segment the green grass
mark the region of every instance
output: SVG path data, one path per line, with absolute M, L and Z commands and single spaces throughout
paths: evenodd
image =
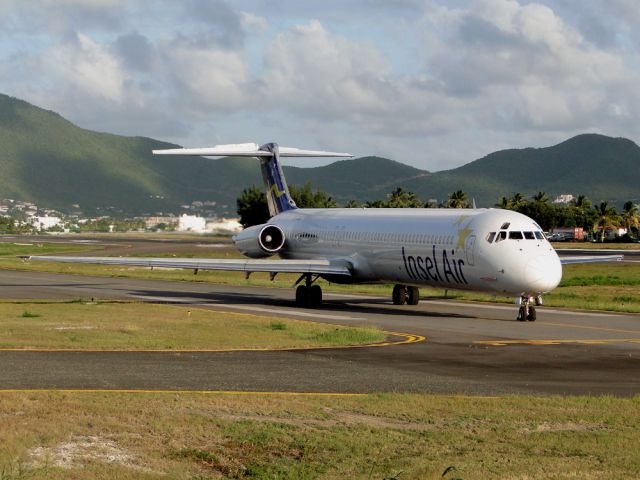
M 385 337 L 383 332 L 375 328 L 342 327 L 317 323 L 236 313 L 219 312 L 198 308 L 142 303 L 79 303 L 74 301 L 67 303 L 2 303 L 0 310 L 0 348 L 29 348 L 99 350 L 136 350 L 140 349 L 161 350 L 189 350 L 255 348 L 291 348 L 357 345 L 382 341 Z
M 97 246 L 63 244 L 47 243 L 41 242 L 36 238 L 32 244 L 18 244 L 11 242 L 0 242 L 0 257 L 13 257 L 25 255 L 48 255 L 71 252 L 80 252 L 90 250 L 96 250 Z M 12 258 L 11 260 L 22 261 Z
M 0 432 L 0 467 L 21 474 L 6 478 L 96 479 L 135 478 L 378 479 L 477 479 L 498 478 L 521 479 L 606 479 L 635 478 L 640 477 L 640 398 L 622 399 L 607 397 L 518 397 L 484 398 L 406 394 L 376 394 L 360 396 L 253 395 L 173 393 L 87 393 L 16 392 L 0 394 L 0 416 L 4 425 Z M 65 451 L 68 462 L 63 466 L 58 465 Z

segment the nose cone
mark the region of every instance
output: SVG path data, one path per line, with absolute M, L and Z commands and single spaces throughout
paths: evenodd
M 532 291 L 532 293 L 542 293 L 550 291 L 557 287 L 561 280 L 562 276 L 562 266 L 560 260 L 554 250 L 547 253 L 536 257 L 528 262 L 525 269 L 525 278 L 527 285 Z

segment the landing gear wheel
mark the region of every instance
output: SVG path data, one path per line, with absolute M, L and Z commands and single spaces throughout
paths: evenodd
M 320 285 L 312 285 L 309 289 L 309 306 L 313 308 L 318 307 L 322 304 L 322 291 Z
M 392 300 L 394 305 L 403 305 L 407 303 L 408 294 L 407 291 L 407 287 L 404 285 L 396 284 L 393 289 L 392 296 Z
M 309 289 L 304 285 L 299 285 L 296 290 L 296 304 L 301 307 L 307 307 L 309 303 L 310 298 L 310 294 Z
M 536 319 L 536 310 L 534 306 L 530 306 L 528 310 L 527 320 L 531 322 L 535 321 Z
M 526 321 L 527 317 L 526 307 L 524 306 L 520 306 L 519 309 L 517 317 L 517 321 L 521 321 L 522 322 Z
M 409 286 L 411 287 L 407 287 L 407 304 L 410 305 L 418 305 L 420 299 L 419 292 L 419 288 L 417 287 L 413 287 Z

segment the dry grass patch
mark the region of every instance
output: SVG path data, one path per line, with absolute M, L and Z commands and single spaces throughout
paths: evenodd
M 83 303 L 40 302 L 36 303 L 2 303 L 0 307 L 0 348 L 104 350 L 181 350 L 298 348 L 328 346 L 356 345 L 384 341 L 385 334 L 380 329 L 343 327 L 302 321 L 245 314 L 221 312 L 199 308 L 141 303 Z
M 480 398 L 396 394 L 338 397 L 271 395 L 75 393 L 4 393 L 0 393 L 0 446 L 0 468 L 17 474 L 3 478 L 205 478 L 362 479 L 405 478 L 438 479 L 448 466 L 456 466 L 443 478 L 484 479 L 488 478 L 539 479 L 573 478 L 590 479 L 638 478 L 640 474 L 640 398 L 630 399 L 571 397 L 536 398 L 532 397 Z

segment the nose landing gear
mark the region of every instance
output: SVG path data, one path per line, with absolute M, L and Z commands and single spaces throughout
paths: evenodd
M 536 321 L 536 305 L 542 305 L 542 297 L 540 296 L 535 297 L 527 296 L 521 296 L 521 303 L 516 320 L 519 321 Z

